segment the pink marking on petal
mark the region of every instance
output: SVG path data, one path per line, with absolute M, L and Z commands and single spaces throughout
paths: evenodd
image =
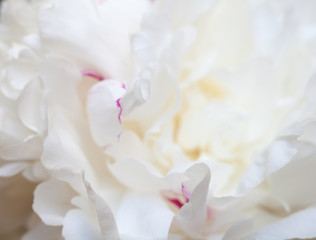
M 117 106 L 120 110 L 118 117 L 120 124 L 121 122 L 121 117 L 122 111 L 122 107 L 120 103 L 121 98 L 117 99 L 116 102 Z
M 189 203 L 189 201 L 191 194 L 186 188 L 183 183 L 182 185 L 181 183 L 181 187 L 182 193 L 187 203 L 188 201 Z
M 210 207 L 211 206 L 207 206 L 207 220 L 210 220 L 212 216 L 212 211 Z
M 165 198 L 171 203 L 180 209 L 184 204 L 188 203 L 190 198 L 191 194 L 186 188 L 183 183 L 182 185 L 181 183 L 181 189 L 182 193 L 178 193 L 173 191 L 167 190 L 162 192 Z
M 184 204 L 178 199 L 174 198 L 167 198 L 168 201 L 180 209 Z
M 105 80 L 104 79 L 104 78 L 101 74 L 97 73 L 94 72 L 94 71 L 87 69 L 83 70 L 82 69 L 81 74 L 84 76 L 88 76 L 94 78 L 99 81 Z
M 126 89 L 126 87 L 124 83 L 121 83 L 121 87 L 124 89 Z
M 106 151 L 110 146 L 111 148 L 112 144 L 106 144 L 106 145 L 102 147 L 103 151 Z
M 120 141 L 121 136 L 123 132 L 122 130 L 117 136 L 117 141 Z

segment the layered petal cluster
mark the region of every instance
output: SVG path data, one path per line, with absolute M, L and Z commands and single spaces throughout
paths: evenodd
M 302 239 L 315 238 L 316 204 L 315 184 L 316 154 L 316 31 L 315 2 L 311 0 L 304 1 L 242 0 L 235 1 L 221 0 L 42 0 L 38 1 L 6 0 L 1 3 L 0 40 L 0 238 L 31 240 L 38 239 L 65 240 L 108 239 L 233 239 Z

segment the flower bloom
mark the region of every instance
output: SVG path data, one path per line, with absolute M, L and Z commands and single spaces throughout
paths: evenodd
M 8 0 L 1 3 L 0 48 L 0 132 L 0 187 L 2 192 L 0 204 L 5 210 L 0 217 L 0 237 L 11 238 L 19 236 L 24 240 L 39 239 L 201 239 L 270 239 L 315 238 L 316 202 L 314 170 L 316 166 L 315 114 L 316 110 L 315 85 L 316 23 L 314 2 L 255 0 L 236 1 L 214 0 L 183 1 L 175 0 L 134 0 L 132 4 L 125 0 L 44 0 L 38 1 Z

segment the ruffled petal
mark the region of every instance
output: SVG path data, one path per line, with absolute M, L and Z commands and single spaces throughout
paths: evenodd
M 106 1 L 101 4 L 96 1 L 76 0 L 66 1 L 56 0 L 41 14 L 39 23 L 42 37 L 49 47 L 55 52 L 65 55 L 78 63 L 81 68 L 92 68 L 99 72 L 104 76 L 116 79 L 124 80 L 128 78 L 131 72 L 130 58 L 131 52 L 129 40 L 129 35 L 138 30 L 138 25 L 143 11 L 148 7 L 148 2 L 143 0 L 139 0 L 127 8 L 128 1 L 121 0 L 117 1 Z M 55 21 L 56 16 L 64 21 Z

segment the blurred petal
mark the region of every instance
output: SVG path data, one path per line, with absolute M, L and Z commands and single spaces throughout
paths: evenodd
M 29 164 L 24 162 L 16 162 L 12 163 L 2 164 L 0 167 L 0 177 L 10 177 L 15 175 L 25 169 Z
M 41 239 L 44 235 L 46 240 L 62 240 L 61 233 L 61 229 L 60 227 L 56 227 L 48 226 L 42 223 L 40 223 L 35 227 L 25 234 L 23 236 L 21 240 L 30 240 Z

